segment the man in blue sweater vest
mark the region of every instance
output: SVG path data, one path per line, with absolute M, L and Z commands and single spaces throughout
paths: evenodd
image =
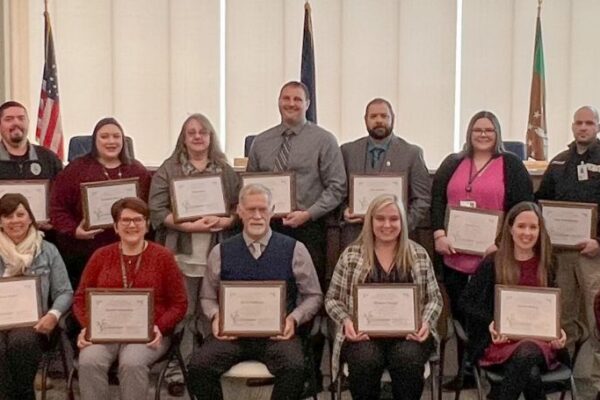
M 191 390 L 198 400 L 222 398 L 220 376 L 239 361 L 256 360 L 264 363 L 275 378 L 271 399 L 298 399 L 303 391 L 304 377 L 304 357 L 300 340 L 295 334 L 298 326 L 312 319 L 322 305 L 323 297 L 316 272 L 309 253 L 303 244 L 290 237 L 272 231 L 269 225 L 273 210 L 272 196 L 267 188 L 258 184 L 244 186 L 239 195 L 238 214 L 244 225 L 243 232 L 216 246 L 209 254 L 207 270 L 203 281 L 200 295 L 203 312 L 212 323 L 212 333 L 192 356 L 189 367 L 189 377 Z M 221 280 L 281 280 L 286 282 L 287 312 L 283 334 L 269 338 L 239 338 L 219 335 L 219 315 L 218 292 Z

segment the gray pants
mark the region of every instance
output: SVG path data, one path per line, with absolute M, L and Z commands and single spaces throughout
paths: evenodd
M 562 310 L 561 315 L 562 325 L 567 335 L 567 347 L 572 350 L 574 342 L 578 341 L 581 334 L 577 328 L 576 320 L 588 327 L 590 334 L 589 340 L 593 354 L 590 379 L 596 390 L 600 391 L 600 344 L 597 337 L 593 334 L 595 330 L 594 297 L 600 288 L 600 257 L 591 258 L 581 255 L 576 251 L 556 251 L 557 266 L 556 279 L 558 287 L 562 289 L 561 296 Z
M 161 345 L 158 349 L 152 349 L 143 344 L 95 344 L 82 349 L 79 356 L 79 376 L 80 398 L 84 400 L 111 400 L 108 379 L 108 371 L 114 361 L 118 358 L 118 375 L 120 383 L 120 400 L 147 400 L 149 385 L 149 373 L 151 365 L 163 355 L 167 350 L 170 342 L 170 338 L 163 338 Z

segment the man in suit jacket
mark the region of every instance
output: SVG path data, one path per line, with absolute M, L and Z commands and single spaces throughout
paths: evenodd
M 346 172 L 349 182 L 351 174 L 405 174 L 408 193 L 408 225 L 411 232 L 421 225 L 429 213 L 431 201 L 431 180 L 423 157 L 423 153 L 421 148 L 406 141 L 393 133 L 394 113 L 390 103 L 386 100 L 381 98 L 375 98 L 367 104 L 364 118 L 368 135 L 350 143 L 341 146 Z M 343 244 L 347 244 L 358 235 L 363 221 L 362 217 L 351 214 L 347 206 L 344 211 L 344 219 L 348 224 L 343 234 Z

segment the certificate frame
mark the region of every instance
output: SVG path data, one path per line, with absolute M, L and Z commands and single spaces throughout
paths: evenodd
M 86 315 L 87 319 L 86 340 L 95 343 L 148 343 L 154 339 L 154 289 L 150 288 L 86 288 Z M 143 307 L 147 306 L 147 316 L 147 328 L 144 332 L 146 336 L 106 335 L 95 336 L 98 328 L 102 328 L 104 321 L 96 321 L 97 315 L 99 313 L 96 309 L 98 302 L 93 299 L 101 296 L 109 300 L 114 300 L 126 296 L 140 296 L 147 302 L 141 306 Z M 100 313 L 102 317 L 107 313 Z
M 219 331 L 220 335 L 241 337 L 269 337 L 283 334 L 285 325 L 286 311 L 286 281 L 221 281 L 219 289 Z M 259 291 L 254 294 L 265 297 L 274 295 L 275 299 L 270 304 L 276 309 L 271 321 L 266 321 L 263 326 L 269 325 L 273 326 L 278 325 L 276 328 L 268 329 L 259 329 L 237 328 L 231 324 L 231 320 L 235 320 L 235 318 L 227 318 L 227 314 L 237 318 L 237 310 L 231 310 L 230 300 L 234 297 L 249 299 L 248 291 Z
M 586 238 L 595 238 L 597 234 L 598 210 L 598 205 L 594 203 L 571 202 L 565 201 L 539 200 L 539 203 L 542 209 L 542 214 L 544 217 L 553 248 L 570 249 L 581 249 L 576 244 L 558 243 L 552 240 L 553 239 L 551 229 L 552 224 L 546 221 L 546 215 L 544 215 L 544 208 L 546 208 L 546 212 L 549 208 L 582 209 L 591 212 L 590 229 L 589 236 Z
M 183 177 L 174 178 L 170 181 L 169 186 L 171 201 L 171 210 L 173 214 L 173 218 L 176 223 L 194 221 L 204 216 L 212 215 L 215 216 L 228 216 L 227 203 L 225 197 L 223 179 L 221 173 L 212 173 Z M 203 180 L 205 184 L 213 183 L 213 185 L 218 185 L 222 196 L 217 196 L 222 203 L 218 204 L 216 209 L 210 209 L 205 212 L 191 213 L 187 212 L 184 195 L 178 191 L 179 184 L 202 182 Z
M 495 240 L 502 228 L 504 214 L 502 211 L 481 209 L 477 208 L 454 206 L 448 206 L 446 210 L 445 223 L 446 236 L 451 240 L 453 248 L 459 252 L 472 255 L 483 256 L 487 248 L 478 250 L 477 248 L 471 247 L 463 243 L 457 242 L 454 238 L 460 235 L 460 229 L 454 226 L 453 221 L 452 214 L 457 212 L 471 214 L 479 216 L 486 215 L 496 220 L 496 227 L 493 233 L 492 242 L 487 246 L 494 244 Z M 468 238 L 482 236 L 475 233 L 471 233 Z M 481 227 L 485 229 L 480 223 L 477 227 Z
M 353 311 L 353 322 L 356 332 L 366 333 L 370 337 L 388 338 L 399 337 L 404 337 L 409 334 L 418 332 L 421 326 L 421 312 L 420 308 L 418 288 L 416 284 L 404 284 L 362 283 L 354 286 L 353 291 L 354 310 Z M 410 328 L 406 327 L 398 327 L 398 329 L 389 328 L 385 329 L 371 328 L 360 322 L 369 318 L 360 315 L 361 311 L 360 309 L 364 304 L 364 300 L 376 291 L 381 291 L 386 290 L 389 297 L 390 291 L 399 292 L 394 295 L 403 297 L 405 299 L 412 299 L 413 304 L 411 308 L 413 309 L 412 321 L 413 323 Z M 394 310 L 394 316 L 399 310 L 396 306 Z M 375 308 L 381 306 L 371 306 Z
M 118 186 L 134 186 L 135 196 L 133 197 L 139 197 L 140 192 L 138 176 L 132 178 L 128 178 L 109 180 L 104 181 L 84 182 L 80 184 L 82 207 L 84 222 L 84 226 L 85 230 L 111 228 L 114 223 L 111 216 L 109 223 L 107 218 L 107 222 L 103 223 L 99 222 L 94 221 L 101 218 L 97 214 L 103 210 L 97 209 L 95 213 L 91 211 L 91 199 L 90 190 L 101 189 L 103 192 L 110 193 L 111 188 Z M 103 215 L 110 214 L 110 210 L 104 210 Z M 117 198 L 111 205 L 118 201 Z
M 42 307 L 40 287 L 40 279 L 36 276 L 21 276 L 19 277 L 14 277 L 0 278 L 0 297 L 6 296 L 6 290 L 5 285 L 17 285 L 22 284 L 22 287 L 18 289 L 24 292 L 18 297 L 22 297 L 24 293 L 26 299 L 33 303 L 27 306 L 33 306 L 33 310 L 29 310 L 29 315 L 23 315 L 18 312 L 19 318 L 13 322 L 3 322 L 0 320 L 0 331 L 22 327 L 29 327 L 33 326 L 38 322 L 42 315 Z M 11 301 L 11 296 L 0 300 L 0 304 L 3 302 L 10 302 L 11 306 L 15 305 Z M 5 318 L 2 313 L 5 313 L 7 308 L 3 307 L 0 310 L 0 318 Z M 10 307 L 14 313 L 16 308 L 20 311 L 20 307 Z
M 28 180 L 0 180 L 0 197 L 7 193 L 20 193 L 26 197 L 37 223 L 50 221 L 49 212 L 49 204 L 50 182 L 48 179 L 44 179 L 36 180 L 30 179 Z M 41 205 L 39 200 L 40 196 L 42 200 Z
M 252 183 L 258 183 L 263 185 L 269 189 L 273 197 L 274 212 L 273 216 L 278 218 L 286 216 L 289 213 L 296 210 L 296 190 L 295 173 L 290 171 L 291 172 L 280 172 L 276 173 L 270 172 L 247 172 L 239 173 L 242 181 L 242 187 Z M 281 191 L 272 189 L 273 180 L 278 178 L 285 180 L 289 188 L 289 201 L 282 201 L 277 194 Z M 286 204 L 289 203 L 289 208 L 287 207 L 282 208 L 277 206 L 282 202 Z
M 561 290 L 558 288 L 536 287 L 509 285 L 495 285 L 494 320 L 496 330 L 499 334 L 504 335 L 511 339 L 521 339 L 528 338 L 548 341 L 560 338 L 561 334 L 561 306 L 560 302 Z M 537 301 L 546 304 L 547 301 L 549 306 L 554 305 L 555 310 L 548 313 L 535 312 L 540 308 L 535 308 L 534 313 L 536 315 L 547 315 L 554 318 L 550 323 L 553 334 L 544 334 L 538 331 L 533 331 L 527 332 L 526 328 L 519 331 L 518 329 L 507 326 L 511 318 L 511 312 L 517 312 L 507 308 L 505 302 L 509 302 L 509 295 L 518 300 L 522 299 L 527 306 L 525 307 L 531 308 L 535 306 L 535 302 L 530 300 L 532 295 L 537 297 Z M 539 324 L 531 323 L 539 329 Z M 527 294 L 529 297 L 522 296 Z
M 398 196 L 399 192 L 392 193 L 381 191 L 381 187 L 388 187 L 391 185 L 401 185 L 400 198 L 406 207 L 408 207 L 408 189 L 406 173 L 399 173 L 397 174 L 351 174 L 349 181 L 349 204 L 350 212 L 357 216 L 365 216 L 369 205 L 375 197 L 384 194 L 390 194 Z M 358 200 L 357 191 L 364 188 L 364 186 L 369 184 L 368 180 L 372 183 L 379 183 L 378 193 L 369 193 L 366 199 Z

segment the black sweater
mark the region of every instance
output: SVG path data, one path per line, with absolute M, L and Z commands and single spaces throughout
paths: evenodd
M 497 156 L 504 158 L 504 177 L 505 187 L 504 212 L 506 212 L 516 204 L 522 201 L 533 201 L 533 186 L 528 172 L 523 163 L 518 157 L 511 153 L 503 153 Z M 447 186 L 452 176 L 465 156 L 463 153 L 455 153 L 446 157 L 436 172 L 433 179 L 432 194 L 431 219 L 433 230 L 444 229 L 445 215 L 447 204 Z

